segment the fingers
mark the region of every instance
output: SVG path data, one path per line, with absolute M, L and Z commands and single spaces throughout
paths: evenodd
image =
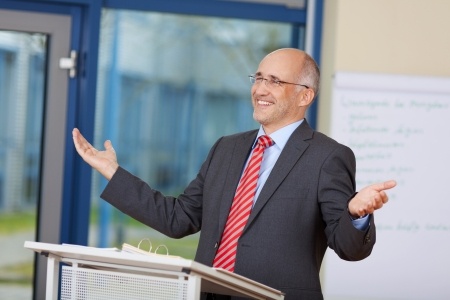
M 386 192 L 382 191 L 379 193 L 381 200 L 381 202 L 384 204 L 388 202 L 388 200 L 389 200 L 387 195 Z
M 74 140 L 75 145 L 79 144 L 80 134 L 81 136 L 81 134 L 77 128 L 74 128 L 72 132 L 73 142 Z
M 371 213 L 375 210 L 382 208 L 384 204 L 386 204 L 389 200 L 389 198 L 387 194 L 384 190 L 379 191 L 375 190 L 375 192 L 372 196 L 367 203 L 366 212 L 367 210 Z M 390 187 L 391 188 L 394 186 Z
M 72 132 L 72 133 L 74 144 L 78 153 L 83 157 L 87 155 L 92 156 L 92 155 L 96 155 L 99 151 L 90 144 L 84 137 L 77 128 L 74 128 Z M 115 156 L 115 151 L 110 140 L 106 140 L 104 143 L 105 150 L 108 152 L 112 152 Z
M 372 202 L 372 206 L 374 209 L 378 209 L 382 207 L 383 207 L 384 204 L 388 202 L 388 198 L 385 192 L 383 191 L 382 191 L 374 196 L 374 201 Z
M 84 152 L 81 145 L 83 141 L 84 137 L 81 134 L 77 128 L 74 128 L 72 132 L 72 135 L 74 144 L 77 151 L 80 155 Z
M 85 155 L 95 155 L 96 152 L 98 152 L 84 137 L 77 128 L 74 128 L 72 132 L 73 139 L 75 147 L 78 153 L 84 158 Z
M 372 213 L 376 210 L 382 208 L 389 200 L 387 193 L 384 191 L 392 188 L 396 186 L 396 181 L 392 180 L 387 181 L 371 185 L 364 188 L 350 201 L 348 208 L 350 213 L 355 216 L 357 215 L 361 216 Z
M 380 183 L 379 183 L 372 185 L 372 189 L 373 188 L 377 191 L 381 192 L 381 191 L 390 189 L 394 188 L 397 184 L 395 180 L 391 180 L 387 181 L 384 182 Z
M 77 128 L 74 128 L 72 132 L 72 136 L 75 144 L 75 146 L 80 146 L 85 143 L 87 143 L 87 142 L 83 136 Z

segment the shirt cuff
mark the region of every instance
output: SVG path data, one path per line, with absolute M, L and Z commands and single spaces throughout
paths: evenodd
M 369 215 L 366 215 L 366 216 L 356 219 L 352 219 L 352 223 L 355 228 L 359 230 L 364 231 L 368 228 L 370 223 L 369 220 Z

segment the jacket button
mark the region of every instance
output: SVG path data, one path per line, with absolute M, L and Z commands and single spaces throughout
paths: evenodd
M 364 244 L 367 244 L 371 242 L 370 235 L 371 234 L 367 234 L 364 240 Z

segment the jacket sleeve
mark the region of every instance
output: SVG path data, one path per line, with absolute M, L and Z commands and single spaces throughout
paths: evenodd
M 181 238 L 185 236 L 199 232 L 202 226 L 203 198 L 203 188 L 206 175 L 213 155 L 221 139 L 219 139 L 212 148 L 196 177 L 178 197 L 166 196 L 159 191 L 151 188 L 147 183 L 120 167 L 111 179 L 102 193 L 101 197 L 119 210 L 146 225 L 172 238 Z
M 124 213 L 166 235 L 173 238 L 180 238 L 198 232 L 201 226 L 201 205 L 202 207 L 201 195 L 188 195 L 182 194 L 178 197 L 166 196 L 160 192 L 151 188 L 148 184 L 124 169 L 120 166 L 102 193 L 100 197 Z M 194 180 L 192 184 L 198 184 Z
M 351 149 L 340 144 L 327 158 L 322 165 L 320 174 L 318 187 L 319 203 L 321 210 L 323 219 L 326 225 L 325 231 L 327 238 L 327 245 L 334 250 L 339 257 L 345 260 L 354 261 L 361 260 L 369 256 L 375 243 L 375 227 L 373 215 L 369 215 L 369 225 L 367 229 L 362 231 L 354 227 L 348 211 L 348 202 L 354 193 L 355 189 L 355 178 L 356 166 L 355 157 Z

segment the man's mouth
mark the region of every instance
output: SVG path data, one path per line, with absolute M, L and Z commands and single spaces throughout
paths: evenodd
M 257 101 L 258 105 L 267 106 L 274 104 L 272 103 L 267 101 L 261 100 L 259 100 Z

